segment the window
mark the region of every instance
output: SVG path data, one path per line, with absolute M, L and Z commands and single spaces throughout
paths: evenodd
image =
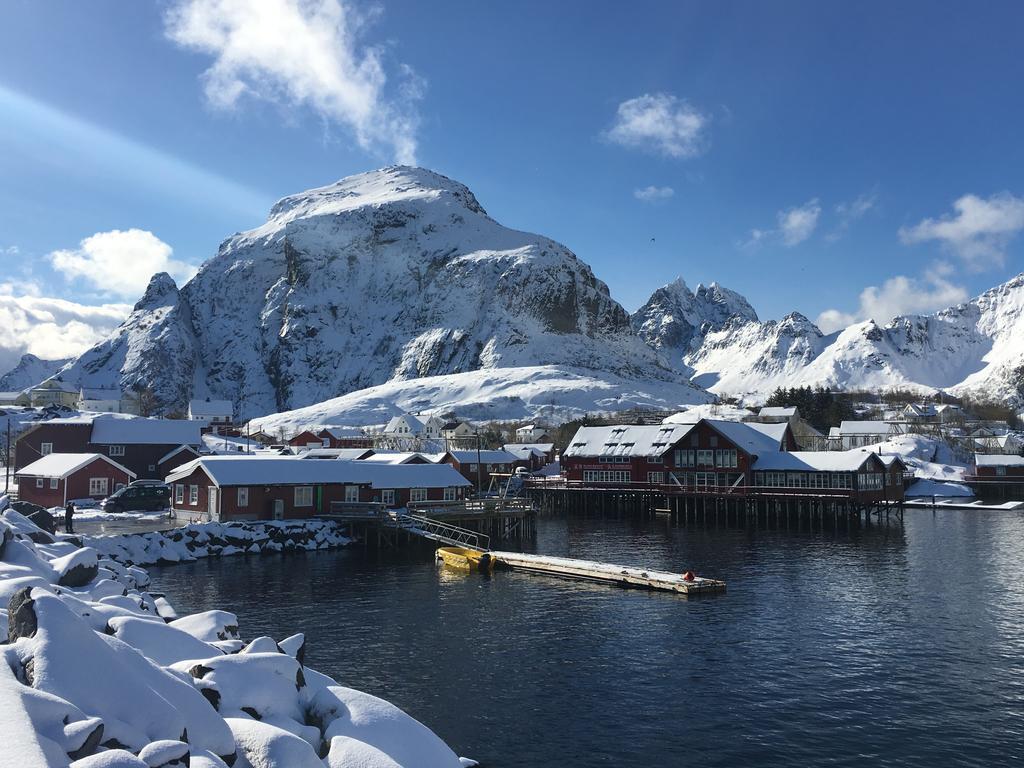
M 44 486 L 44 479 L 42 478 L 37 478 L 36 481 L 36 488 L 43 488 Z
M 175 484 L 175 494 L 174 498 L 175 504 L 182 504 L 184 496 L 184 484 Z
M 664 483 L 664 472 L 648 472 L 647 474 L 648 482 L 654 484 L 660 484 Z
M 787 480 L 787 486 L 799 488 L 807 487 L 807 477 L 806 473 L 788 473 Z
M 851 489 L 851 475 L 847 473 L 834 474 L 832 478 L 832 488 L 837 489 Z
M 427 488 L 412 488 L 410 491 L 410 503 L 427 501 Z
M 695 452 L 691 450 L 684 450 L 675 450 L 675 465 L 678 467 L 691 467 L 695 466 Z
M 56 476 L 50 479 L 50 489 L 55 490 L 58 488 L 59 480 Z
M 715 466 L 726 468 L 737 468 L 737 451 L 730 449 L 720 449 L 715 452 L 716 457 L 715 462 Z
M 122 445 L 109 445 L 108 448 L 108 455 L 113 456 L 123 457 L 125 453 L 124 446 Z
M 717 447 L 718 445 L 718 437 L 713 435 L 709 437 L 709 445 L 713 448 Z
M 472 472 L 476 472 L 479 466 L 475 463 L 473 463 L 469 465 L 469 470 Z
M 294 505 L 297 507 L 312 507 L 313 503 L 313 490 L 312 486 L 297 486 L 294 491 Z
M 395 489 L 386 489 L 381 491 L 381 501 L 384 505 L 389 506 L 395 506 Z
M 775 472 L 769 471 L 763 473 L 764 477 L 764 485 L 767 487 L 785 487 L 786 483 L 786 473 L 782 472 Z
M 237 507 L 247 507 L 249 503 L 249 487 L 238 487 L 237 492 Z
M 659 464 L 659 465 L 663 463 L 663 456 L 649 456 L 647 460 L 651 464 Z
M 1006 476 L 1006 471 L 1007 471 L 1005 466 L 997 466 L 996 469 L 996 475 L 999 476 Z
M 40 448 L 40 455 L 45 456 L 51 454 L 53 451 L 53 446 L 52 442 L 42 442 Z
M 603 456 L 599 458 L 599 463 L 613 463 L 615 464 L 628 463 L 629 459 L 627 456 L 621 455 L 617 455 L 613 456 Z
M 189 485 L 189 505 L 197 505 L 199 497 L 198 496 L 198 485 Z
M 359 487 L 355 485 L 345 485 L 344 501 L 351 503 L 359 501 Z
M 826 489 L 830 487 L 829 479 L 829 475 L 826 473 L 817 472 L 808 474 L 808 488 Z
M 697 472 L 695 478 L 695 485 L 698 487 L 708 486 L 709 487 L 713 487 L 717 485 L 717 477 L 715 473 L 711 472 Z
M 714 460 L 714 450 L 697 450 L 697 466 L 713 466 Z
M 89 496 L 106 496 L 108 492 L 108 479 L 104 477 L 105 478 L 90 478 L 89 483 Z
M 443 500 L 448 501 L 452 501 L 456 500 L 457 496 L 457 490 L 454 486 L 444 487 L 443 494 Z
M 584 482 L 630 482 L 632 474 L 628 471 L 616 470 L 585 470 L 583 473 Z

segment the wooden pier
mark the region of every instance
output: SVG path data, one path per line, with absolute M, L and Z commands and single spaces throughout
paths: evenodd
M 727 589 L 724 581 L 696 576 L 688 580 L 683 574 L 575 559 L 499 551 L 491 551 L 490 555 L 496 560 L 497 566 L 557 577 L 605 583 L 627 588 L 666 591 L 688 595 L 720 593 Z

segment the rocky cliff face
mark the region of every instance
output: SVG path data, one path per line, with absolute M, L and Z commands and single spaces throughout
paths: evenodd
M 21 390 L 33 386 L 53 375 L 69 362 L 69 359 L 46 360 L 26 352 L 20 359 L 17 365 L 0 378 L 0 391 L 8 392 Z
M 561 244 L 537 235 L 511 230 L 491 219 L 466 187 L 428 170 L 396 167 L 359 175 L 279 201 L 262 227 L 230 237 L 180 292 L 166 275 L 157 276 L 137 308 L 116 333 L 66 368 L 61 378 L 90 386 L 142 383 L 152 386 L 163 409 L 179 408 L 190 396 L 213 396 L 233 400 L 244 416 L 258 415 L 307 405 L 388 381 L 518 366 L 562 365 L 611 373 L 621 377 L 675 382 L 699 400 L 707 397 L 691 387 L 631 331 L 630 318 L 586 265 Z

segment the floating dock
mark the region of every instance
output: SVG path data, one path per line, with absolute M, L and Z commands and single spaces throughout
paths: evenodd
M 496 560 L 496 566 L 565 578 L 600 582 L 630 588 L 673 592 L 686 595 L 720 593 L 727 589 L 724 581 L 695 576 L 692 580 L 685 579 L 683 574 L 575 559 L 499 551 L 491 551 L 489 555 Z

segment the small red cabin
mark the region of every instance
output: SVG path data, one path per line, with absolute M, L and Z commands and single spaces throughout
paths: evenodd
M 52 453 L 17 471 L 19 499 L 46 507 L 64 506 L 68 501 L 82 499 L 102 499 L 132 481 L 136 477 L 133 472 L 102 454 L 92 453 L 74 453 L 68 454 Z

